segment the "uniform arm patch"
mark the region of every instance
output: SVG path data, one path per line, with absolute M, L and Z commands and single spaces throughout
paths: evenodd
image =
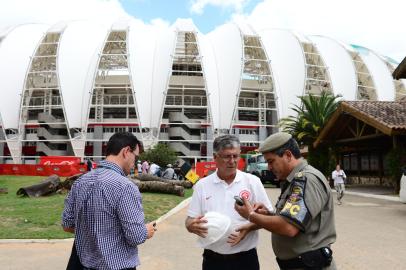
M 291 192 L 289 196 L 286 201 L 284 206 L 280 212 L 280 215 L 287 218 L 304 233 L 305 229 L 309 224 L 311 220 L 311 216 L 309 211 L 305 203 L 304 198 L 305 188 L 306 182 L 293 179 L 291 186 Z

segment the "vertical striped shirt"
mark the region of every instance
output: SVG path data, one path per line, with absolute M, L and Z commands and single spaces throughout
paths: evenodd
M 144 216 L 140 192 L 135 184 L 130 181 L 120 167 L 114 163 L 106 161 L 101 161 L 98 168 L 80 177 L 73 185 L 65 201 L 65 207 L 62 216 L 62 226 L 66 228 L 75 228 L 75 241 L 78 255 L 82 264 L 87 268 L 98 269 L 116 269 L 133 268 L 139 265 L 138 250 L 137 246 L 147 240 L 147 231 L 144 221 Z

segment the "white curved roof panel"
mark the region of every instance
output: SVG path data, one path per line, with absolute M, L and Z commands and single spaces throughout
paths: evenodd
M 154 58 L 153 77 L 152 82 L 151 101 L 150 105 L 151 111 L 151 127 L 155 127 L 159 128 L 160 123 L 162 115 L 162 112 L 165 100 L 165 94 L 167 90 L 172 68 L 173 60 L 173 56 L 176 44 L 176 31 L 168 31 L 163 34 L 158 34 L 158 38 L 156 48 L 155 46 Z
M 172 55 L 174 51 L 176 36 L 174 31 L 159 31 L 149 26 L 144 28 L 131 26 L 129 37 L 129 46 L 131 54 L 131 72 L 137 101 L 140 123 L 143 127 L 150 128 L 159 128 L 161 117 L 162 108 L 165 101 L 165 93 L 168 85 L 170 73 L 172 68 Z
M 107 29 L 99 25 L 83 21 L 76 21 L 69 24 L 64 31 L 61 37 L 58 52 L 58 71 L 61 93 L 63 100 L 67 121 L 69 128 L 82 128 L 86 125 L 88 105 L 90 101 L 93 84 L 93 76 L 98 63 L 98 52 L 99 52 L 107 33 Z
M 256 36 L 257 34 L 251 26 L 247 23 L 244 21 L 238 20 L 233 22 L 239 29 L 242 34 L 243 35 L 252 36 Z
M 219 111 L 220 105 L 218 77 L 217 68 L 213 48 L 209 40 L 206 36 L 202 35 L 198 35 L 198 43 L 200 54 L 202 57 L 202 69 L 204 73 L 206 83 L 207 95 L 208 104 L 214 128 L 219 128 L 220 125 L 219 120 Z
M 198 32 L 198 30 L 194 23 L 192 19 L 178 19 L 172 24 L 171 28 L 177 31 L 194 32 Z
M 373 80 L 374 81 L 377 94 L 377 100 L 382 101 L 395 101 L 395 88 L 392 75 L 389 70 L 386 64 L 375 54 L 370 50 L 362 46 L 352 45 L 355 50 L 359 52 L 361 57 L 369 70 Z
M 0 44 L 0 89 L 2 97 L 0 100 L 0 111 L 5 129 L 18 129 L 20 96 L 24 87 L 25 76 L 30 63 L 30 59 L 43 36 L 49 26 L 38 24 L 28 24 L 19 26 L 10 31 Z
M 71 21 L 62 21 L 52 25 L 47 31 L 49 33 L 58 33 L 63 32 L 66 27 L 67 27 L 70 22 Z
M 112 24 L 110 30 L 111 31 L 127 31 L 130 26 L 130 25 L 133 21 L 129 19 L 120 19 L 122 20 L 118 20 L 113 23 Z
M 305 61 L 301 44 L 296 36 L 292 32 L 285 30 L 276 30 L 264 30 L 259 33 L 268 56 L 270 60 L 272 70 L 275 77 L 275 84 L 277 97 L 278 111 L 279 118 L 283 118 L 291 115 L 295 115 L 295 112 L 291 108 L 294 104 L 298 104 L 298 96 L 303 95 L 305 83 Z
M 330 38 L 321 36 L 312 36 L 309 37 L 312 41 L 317 47 L 328 69 L 332 85 L 332 89 L 334 94 L 340 94 L 344 99 L 349 100 L 356 100 L 357 94 L 357 77 L 355 67 L 352 59 L 346 49 L 339 43 Z
M 16 27 L 19 27 L 17 26 L 8 26 L 0 28 L 0 42 L 3 37 L 4 37 L 11 31 Z
M 151 92 L 153 76 L 154 56 L 157 36 L 155 32 L 149 27 L 134 22 L 129 26 L 127 41 L 128 39 L 127 48 L 130 53 L 129 58 L 129 64 L 131 75 L 133 90 L 135 93 L 135 100 L 138 108 L 137 113 L 138 119 L 141 126 L 151 128 L 151 109 L 152 97 Z
M 291 32 L 299 41 L 305 43 L 309 43 L 311 42 L 308 37 L 303 34 L 303 33 L 293 30 L 285 30 Z
M 226 24 L 219 27 L 207 34 L 207 38 L 212 45 L 217 69 L 217 75 L 218 103 L 212 100 L 213 117 L 217 117 L 218 120 L 213 122 L 219 124 L 213 128 L 226 129 L 232 128 L 233 115 L 237 102 L 237 96 L 239 92 L 240 85 L 243 67 L 243 46 L 239 28 L 234 24 Z M 217 97 L 209 97 L 213 99 Z

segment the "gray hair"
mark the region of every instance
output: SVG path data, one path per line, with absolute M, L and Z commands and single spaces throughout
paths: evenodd
M 230 148 L 238 148 L 240 147 L 240 143 L 239 139 L 235 135 L 231 135 L 227 134 L 228 135 L 223 135 L 219 136 L 214 140 L 213 145 L 213 149 L 214 153 L 216 153 L 223 149 Z

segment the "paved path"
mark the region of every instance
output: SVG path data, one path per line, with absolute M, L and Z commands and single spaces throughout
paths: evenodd
M 398 202 L 383 199 L 369 198 L 347 194 L 344 198 L 344 204 L 336 207 L 336 223 L 338 235 L 337 243 L 333 245 L 334 254 L 338 268 L 342 270 L 378 270 L 382 269 L 399 270 L 406 269 L 406 205 Z M 176 270 L 180 268 L 186 270 L 194 270 L 201 269 L 201 249 L 196 247 L 196 237 L 186 232 L 183 224 L 186 214 L 186 209 L 182 209 L 159 224 L 156 236 L 140 246 L 141 262 L 140 270 Z M 12 270 L 29 269 L 38 270 L 65 269 L 72 244 L 71 240 L 53 243 L 0 243 L 0 269 Z M 260 232 L 259 255 L 262 269 L 277 269 L 270 243 L 270 233 L 263 230 Z M 274 204 L 278 194 L 278 189 L 267 189 Z

